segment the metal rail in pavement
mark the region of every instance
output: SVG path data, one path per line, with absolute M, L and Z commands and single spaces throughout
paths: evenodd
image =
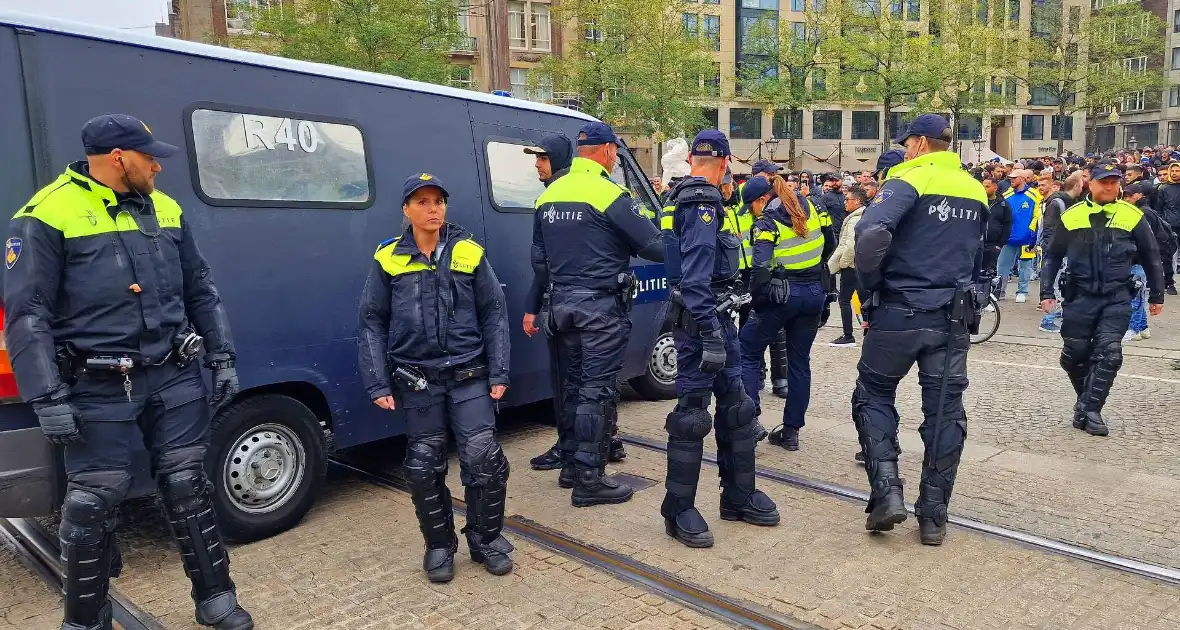
M 52 588 L 60 593 L 62 586 L 62 568 L 59 549 L 55 537 L 49 535 L 41 525 L 32 519 L 0 519 L 0 543 L 6 543 L 16 551 L 21 562 L 27 566 Z M 164 626 L 152 615 L 135 606 L 131 601 L 111 587 L 108 597 L 111 605 L 114 621 L 125 630 L 165 630 Z
M 1022 531 L 950 514 L 948 521 L 954 525 L 1085 562 L 1173 585 L 1180 585 L 1180 570 L 1098 551 L 1062 541 L 1043 537 Z M 869 493 L 848 487 L 816 480 L 770 468 L 756 467 L 756 476 L 816 492 L 856 502 L 868 503 Z M 664 442 L 620 433 L 618 436 L 623 442 L 649 450 L 666 453 L 668 448 Z M 704 452 L 704 460 L 713 465 L 717 464 L 716 454 Z M 913 504 L 907 504 L 907 511 L 914 513 Z
M 696 611 L 716 618 L 739 627 L 757 630 L 819 630 L 818 626 L 810 624 L 762 606 L 721 595 L 682 579 L 670 573 L 601 547 L 583 542 L 519 515 L 505 517 L 505 529 L 512 534 L 550 550 L 599 569 L 613 576 L 658 594 Z M 332 458 L 329 463 L 354 474 L 375 485 L 408 493 L 406 482 L 398 477 L 366 470 L 344 460 Z M 466 510 L 463 500 L 452 498 L 455 508 L 461 511 Z

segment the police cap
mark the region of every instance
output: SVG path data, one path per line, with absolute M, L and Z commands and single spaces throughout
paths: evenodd
M 1107 162 L 1103 162 L 1095 165 L 1091 170 L 1091 180 L 1098 180 L 1112 177 L 1116 177 L 1122 179 L 1123 175 L 1123 171 L 1119 169 L 1116 165 Z
M 942 116 L 937 114 L 922 114 L 910 122 L 895 140 L 895 143 L 904 145 L 905 141 L 910 137 L 917 136 L 944 140 L 949 142 L 951 139 L 949 122 Z
M 428 173 L 421 173 L 410 176 L 406 181 L 403 190 L 403 205 L 407 202 L 410 196 L 416 191 L 422 188 L 430 186 L 438 188 L 441 192 L 444 198 L 449 198 L 449 194 L 441 181 L 436 177 Z
M 782 168 L 781 166 L 769 160 L 764 159 L 760 159 L 753 164 L 751 172 L 753 174 L 765 173 L 773 175 L 779 172 Z
M 880 155 L 876 163 L 876 171 L 878 174 L 900 164 L 905 161 L 904 151 L 897 149 L 893 149 L 884 152 Z
M 166 158 L 177 152 L 178 147 L 154 139 L 151 129 L 138 118 L 124 114 L 106 114 L 90 119 L 82 129 L 82 142 L 87 155 L 100 155 L 109 153 L 115 149 L 132 150 L 157 158 Z
M 698 133 L 691 144 L 690 155 L 704 157 L 723 157 L 731 155 L 729 142 L 725 134 L 716 129 L 706 129 Z
M 753 177 L 747 181 L 742 190 L 741 195 L 743 203 L 748 204 L 770 192 L 772 188 L 770 181 L 764 177 Z
M 610 126 L 601 122 L 591 122 L 584 125 L 579 131 L 577 143 L 578 146 L 594 146 L 606 144 L 613 144 L 617 142 L 617 137 Z

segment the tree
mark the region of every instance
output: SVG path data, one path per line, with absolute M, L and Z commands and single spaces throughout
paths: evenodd
M 707 97 L 720 95 L 710 87 L 718 85 L 720 72 L 712 57 L 716 34 L 695 32 L 693 25 L 699 23 L 700 5 L 680 0 L 566 0 L 553 7 L 560 20 L 577 24 L 585 35 L 568 41 L 564 54 L 547 58 L 535 72 L 552 80 L 555 91 L 575 94 L 581 100 L 583 110 L 624 129 L 651 136 L 658 142 L 685 134 L 702 123 L 701 107 Z
M 1160 71 L 1147 71 L 1148 64 L 1159 66 L 1164 47 L 1163 21 L 1137 3 L 1111 5 L 1089 13 L 1074 6 L 1065 11 L 1060 0 L 1039 0 L 1032 5 L 1031 35 L 1018 49 L 1021 65 L 1014 74 L 1015 79 L 1028 87 L 1030 94 L 1029 105 L 1056 105 L 1055 132 L 1059 154 L 1063 152 L 1065 119 L 1076 111 L 1117 106 L 1120 100 L 1141 92 L 1139 99 L 1159 99 L 1165 83 Z
M 829 99 L 826 80 L 827 69 L 820 65 L 819 49 L 823 34 L 833 32 L 835 24 L 830 14 L 815 10 L 813 5 L 805 14 L 805 23 L 789 23 L 776 20 L 761 20 L 747 31 L 743 40 L 742 59 L 737 75 L 740 94 L 770 111 L 772 122 L 777 112 L 787 112 L 788 168 L 795 169 L 796 139 L 801 136 L 801 112 L 816 102 Z
M 943 75 L 930 60 L 935 36 L 921 33 L 916 24 L 909 20 L 914 6 L 902 0 L 826 0 L 824 10 L 829 21 L 840 26 L 838 32 L 821 38 L 820 53 L 822 62 L 838 70 L 836 81 L 829 72 L 828 90 L 837 86 L 852 86 L 852 94 L 839 90 L 845 101 L 878 102 L 883 106 L 882 129 L 882 150 L 889 149 L 889 121 L 894 107 L 938 88 Z
M 251 10 L 253 33 L 230 38 L 230 45 L 286 57 L 396 75 L 411 79 L 442 83 L 449 79 L 448 54 L 463 38 L 457 19 L 457 8 L 453 0 L 299 0 L 293 3 L 277 3 Z

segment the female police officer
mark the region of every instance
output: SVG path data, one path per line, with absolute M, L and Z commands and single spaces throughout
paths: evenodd
M 752 228 L 753 253 L 751 283 L 754 311 L 739 337 L 743 386 L 748 396 L 758 405 L 762 381 L 762 362 L 765 351 L 781 329 L 787 329 L 788 385 L 781 438 L 772 434 L 771 443 L 781 443 L 788 450 L 798 450 L 798 432 L 804 423 L 804 414 L 809 404 L 810 374 L 809 356 L 825 305 L 825 291 L 821 279 L 826 270 L 822 263 L 834 248 L 835 240 L 813 205 L 793 192 L 782 178 L 776 177 L 773 184 L 779 198 L 767 205 L 771 190 L 753 189 L 748 183 L 743 195 L 750 197 L 753 206 L 766 206 Z
M 456 438 L 467 505 L 466 537 L 472 560 L 498 576 L 512 571 L 511 544 L 501 535 L 509 465 L 494 435 L 493 400 L 500 400 L 508 386 L 509 360 L 508 325 L 501 286 L 473 235 L 457 224 L 445 223 L 447 191 L 436 177 L 425 173 L 409 177 L 404 186 L 403 210 L 411 225 L 402 234 L 379 245 L 361 298 L 359 342 L 360 367 L 366 388 L 375 405 L 392 412 L 399 405 L 406 416 L 408 443 L 404 469 L 426 545 L 424 568 L 432 582 L 449 582 L 454 576 L 453 556 L 457 548 L 449 492 L 445 483 L 447 468 L 446 438 L 448 427 Z

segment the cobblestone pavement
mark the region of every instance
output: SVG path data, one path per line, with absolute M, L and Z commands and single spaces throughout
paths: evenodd
M 15 551 L 0 542 L 0 630 L 57 630 L 61 623 L 60 596 L 55 593 L 35 574 L 19 562 Z
M 423 547 L 409 496 L 356 480 L 342 479 L 331 482 L 320 502 L 299 526 L 272 539 L 233 548 L 231 569 L 243 603 L 253 612 L 259 630 L 334 629 L 562 629 L 604 628 L 644 630 L 724 627 L 713 620 L 523 540 L 514 539 L 514 573 L 497 578 L 469 561 L 463 541 L 456 559 L 456 579 L 448 585 L 429 584 L 421 570 Z M 133 511 L 130 529 L 119 536 L 127 568 L 114 584 L 143 610 L 156 615 L 168 629 L 195 630 L 189 587 L 161 520 L 148 503 Z
M 720 593 L 765 606 L 825 628 L 996 630 L 1003 628 L 1164 630 L 1180 626 L 1180 597 L 1174 588 L 952 527 L 943 548 L 920 546 L 913 518 L 886 535 L 870 535 L 863 530 L 864 515 L 862 506 L 771 482 L 759 483 L 779 504 L 783 522 L 775 529 L 721 521 L 717 514 L 716 467 L 705 466 L 697 500 L 718 541 L 711 550 L 690 550 L 664 534 L 659 508 L 663 495 L 662 483 L 637 493 L 628 504 L 579 509 L 569 506 L 570 491 L 557 488 L 555 471 L 539 472 L 525 468 L 526 458 L 551 444 L 551 430 L 537 429 L 510 435 L 503 440 L 511 461 L 518 464 L 509 485 L 509 511 L 655 566 Z M 630 447 L 628 460 L 611 470 L 662 481 L 666 465 L 663 454 Z
M 1180 430 L 1175 423 L 1175 406 L 1180 399 L 1180 373 L 1170 369 L 1170 358 L 1180 346 L 1180 315 L 1175 308 L 1152 320 L 1153 339 L 1125 344 L 1127 356 L 1104 414 L 1112 430 L 1108 438 L 1091 437 L 1070 426 L 1073 392 L 1058 364 L 1060 336 L 1037 331 L 1039 312 L 1033 303 L 1017 304 L 1010 299 L 1002 303 L 1002 337 L 971 348 L 968 361 L 971 384 L 965 396 L 969 437 L 951 508 L 957 514 L 1167 566 L 1180 567 L 1180 514 L 1174 499 L 1180 495 Z M 812 394 L 806 427 L 801 434 L 802 450 L 792 453 L 764 443 L 758 448 L 759 464 L 812 478 L 867 489 L 865 471 L 851 460 L 858 447 L 850 416 L 850 400 L 860 349 L 830 348 L 825 343 L 839 335 L 836 321 L 820 332 L 812 354 Z M 916 368 L 899 387 L 897 409 L 902 419 L 902 465 L 909 501 L 915 499 L 923 448 L 916 429 L 922 420 Z M 662 426 L 671 403 L 627 402 L 620 412 L 621 431 L 657 439 L 667 438 Z M 785 402 L 767 392 L 763 394 L 763 423 L 769 428 L 780 420 Z

